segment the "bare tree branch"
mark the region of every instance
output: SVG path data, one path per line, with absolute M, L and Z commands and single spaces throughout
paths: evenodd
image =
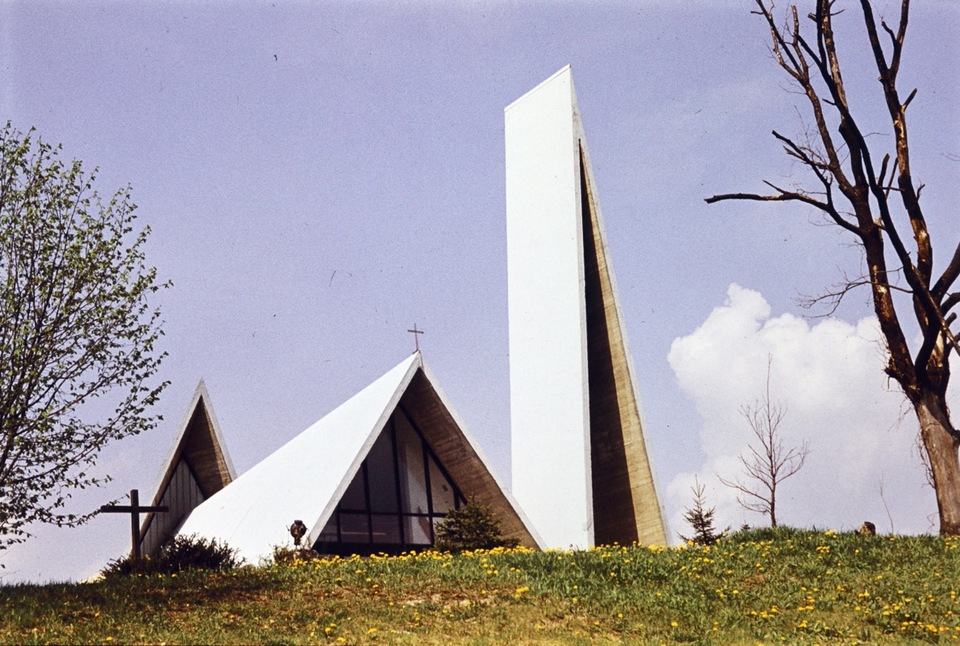
M 802 29 L 796 6 L 787 5 L 782 26 L 778 23 L 772 2 L 757 0 L 754 12 L 764 20 L 776 62 L 804 94 L 818 142 L 804 145 L 774 133 L 788 155 L 809 171 L 818 186 L 814 190 L 799 188 L 785 190 L 775 187 L 772 195 L 732 192 L 707 197 L 708 204 L 734 199 L 772 202 L 797 200 L 827 214 L 833 223 L 855 236 L 865 257 L 865 274 L 813 301 L 837 305 L 850 290 L 863 284 L 870 287 L 874 309 L 887 349 L 887 374 L 896 380 L 915 410 L 933 476 L 943 533 L 960 535 L 960 432 L 954 427 L 946 400 L 951 354 L 960 354 L 960 344 L 953 329 L 959 297 L 952 287 L 960 277 L 960 243 L 951 243 L 953 254 L 939 278 L 934 278 L 933 244 L 920 198 L 924 185 L 913 178 L 906 112 L 919 90 L 913 87 L 902 100 L 897 84 L 909 19 L 910 1 L 901 0 L 897 26 L 877 22 L 871 0 L 860 0 L 859 7 L 867 37 L 866 43 L 879 79 L 878 98 L 885 107 L 894 148 L 892 153 L 867 138 L 848 100 L 834 22 L 841 14 L 834 10 L 835 0 L 811 0 L 815 7 Z M 919 331 L 920 344 L 912 349 L 900 317 L 911 315 Z M 910 293 L 911 308 L 892 296 L 898 291 Z M 847 202 L 839 207 L 834 200 Z M 900 285 L 893 277 L 902 276 Z

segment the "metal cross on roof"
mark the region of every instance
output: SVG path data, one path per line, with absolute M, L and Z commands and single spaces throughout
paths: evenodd
M 424 331 L 417 329 L 417 324 L 415 323 L 412 329 L 406 330 L 414 335 L 415 343 L 415 352 L 419 352 L 419 335 L 424 334 Z

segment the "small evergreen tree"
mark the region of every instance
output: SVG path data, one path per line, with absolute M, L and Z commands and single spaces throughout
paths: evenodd
M 499 522 L 487 506 L 472 498 L 467 504 L 455 510 L 449 511 L 443 521 L 436 526 L 435 549 L 456 553 L 480 549 L 492 549 L 498 547 L 516 547 L 518 543 L 515 539 L 503 538 Z
M 714 527 L 714 520 L 715 508 L 705 509 L 704 487 L 695 477 L 695 484 L 691 489 L 694 494 L 694 506 L 686 510 L 684 518 L 691 526 L 694 532 L 692 537 L 679 536 L 682 540 L 699 545 L 713 545 L 727 534 L 727 530 L 718 533 Z

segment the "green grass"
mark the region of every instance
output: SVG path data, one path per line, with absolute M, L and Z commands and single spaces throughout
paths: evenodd
M 195 572 L 66 585 L 0 587 L 0 643 L 250 643 L 547 644 L 648 643 L 744 644 L 771 643 L 935 643 L 960 641 L 960 539 L 933 537 L 874 537 L 783 529 L 754 531 L 732 537 L 711 548 L 604 547 L 582 552 L 501 550 L 456 556 L 428 553 L 390 557 L 336 559 L 285 566 L 246 568 L 230 573 Z

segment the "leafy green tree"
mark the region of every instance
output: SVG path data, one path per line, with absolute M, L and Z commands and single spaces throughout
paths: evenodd
M 64 164 L 58 157 L 60 150 L 36 138 L 33 130 L 24 135 L 7 123 L 0 131 L 0 431 L 0 550 L 27 538 L 26 525 L 37 522 L 74 527 L 94 514 L 66 514 L 66 504 L 74 491 L 104 482 L 90 473 L 102 448 L 110 442 L 154 427 L 159 418 L 147 412 L 167 384 L 153 381 L 164 355 L 154 348 L 161 334 L 159 310 L 151 306 L 148 298 L 169 284 L 157 282 L 156 269 L 145 264 L 144 246 L 150 229 L 134 232 L 135 210 L 127 187 L 104 203 L 93 188 L 95 173 L 85 173 L 79 161 Z
M 518 544 L 516 540 L 504 538 L 501 531 L 500 522 L 487 506 L 473 498 L 465 505 L 449 512 L 441 523 L 437 525 L 435 546 L 438 550 L 456 553 L 480 549 L 492 549 L 498 547 L 514 547 Z

